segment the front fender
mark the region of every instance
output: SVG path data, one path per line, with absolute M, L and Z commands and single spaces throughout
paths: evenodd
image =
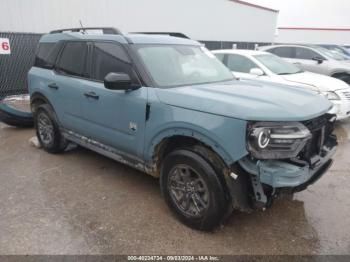
M 228 166 L 232 164 L 243 157 L 248 154 L 246 147 L 246 121 L 192 110 L 161 104 L 157 106 L 152 106 L 151 116 L 146 127 L 145 152 L 145 158 L 146 162 L 151 163 L 157 146 L 165 139 L 174 136 L 182 136 L 194 138 L 213 149 L 223 160 Z

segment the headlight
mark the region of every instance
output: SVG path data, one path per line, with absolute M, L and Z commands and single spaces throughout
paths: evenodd
M 329 100 L 340 100 L 340 97 L 334 92 L 322 92 L 321 94 L 327 98 Z
M 296 122 L 281 123 L 275 122 L 260 122 L 248 125 L 248 150 L 256 159 L 274 159 L 291 158 L 296 157 L 305 145 L 308 139 L 311 138 L 311 133 L 303 124 Z

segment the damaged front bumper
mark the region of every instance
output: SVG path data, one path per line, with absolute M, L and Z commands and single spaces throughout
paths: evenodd
M 235 165 L 231 169 L 231 173 L 227 182 L 231 195 L 232 203 L 232 207 L 239 210 L 249 212 L 255 209 L 263 209 L 271 205 L 272 201 L 279 193 L 284 192 L 294 193 L 304 190 L 324 175 L 331 166 L 333 162 L 332 158 L 336 152 L 337 142 L 336 137 L 331 136 L 323 146 L 318 155 L 315 155 L 307 161 L 299 158 L 278 160 L 258 160 L 251 156 L 247 156 L 242 159 Z
M 300 191 L 301 185 L 311 184 L 309 181 L 315 182 L 319 178 L 326 172 L 331 165 L 332 161 L 331 159 L 336 151 L 336 145 L 326 151 L 324 157 L 319 157 L 316 164 L 312 165 L 306 161 L 300 160 L 291 160 L 287 161 L 279 160 L 254 160 L 249 157 L 245 157 L 238 162 L 245 171 L 252 175 L 258 176 L 261 183 L 271 186 L 273 188 L 300 188 L 296 191 Z

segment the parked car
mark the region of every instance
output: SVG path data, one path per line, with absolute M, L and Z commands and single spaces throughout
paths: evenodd
M 337 115 L 337 119 L 340 120 L 350 117 L 350 86 L 343 81 L 327 76 L 304 71 L 292 64 L 285 61 L 279 57 L 268 52 L 247 50 L 239 50 L 229 49 L 227 50 L 214 50 L 213 52 L 234 74 L 236 76 L 242 79 L 255 79 L 271 81 L 283 84 L 293 85 L 312 90 L 327 97 L 334 106 L 330 112 Z
M 319 46 L 334 52 L 337 52 L 341 54 L 346 56 L 349 60 L 350 58 L 350 51 L 344 47 L 343 46 L 335 45 L 327 45 L 323 44 L 325 45 L 319 45 Z
M 260 50 L 269 52 L 274 54 L 283 58 L 287 61 L 293 63 L 303 70 L 326 75 L 334 77 L 344 81 L 350 84 L 350 60 L 345 56 L 339 53 L 335 53 L 328 50 L 324 48 L 318 46 L 296 45 L 277 45 L 273 46 L 269 46 L 261 47 Z
M 268 207 L 281 191 L 297 192 L 305 189 L 324 174 L 331 165 L 337 144 L 336 138 L 332 133 L 335 116 L 327 113 L 332 105 L 328 100 L 307 90 L 279 84 L 235 80 L 231 72 L 210 52 L 194 40 L 167 36 L 135 34 L 121 34 L 119 30 L 108 28 L 101 30 L 107 34 L 91 35 L 84 28 L 84 34 L 75 29 L 59 30 L 41 37 L 35 63 L 28 74 L 28 83 L 37 137 L 43 149 L 50 153 L 64 152 L 68 142 L 73 142 L 156 177 L 160 178 L 161 191 L 167 204 L 182 222 L 196 229 L 209 230 L 215 228 L 232 209 L 247 211 Z

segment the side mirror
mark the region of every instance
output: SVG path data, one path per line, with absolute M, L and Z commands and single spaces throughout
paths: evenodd
M 261 76 L 265 74 L 264 73 L 260 68 L 253 68 L 250 70 L 250 74 L 257 76 Z
M 117 73 L 111 72 L 106 75 L 104 79 L 104 84 L 105 88 L 112 90 L 127 90 L 134 89 L 136 88 L 132 86 L 132 82 L 130 77 L 128 74 L 124 73 Z
M 321 57 L 314 57 L 311 59 L 318 62 L 318 64 L 322 64 L 325 59 Z

